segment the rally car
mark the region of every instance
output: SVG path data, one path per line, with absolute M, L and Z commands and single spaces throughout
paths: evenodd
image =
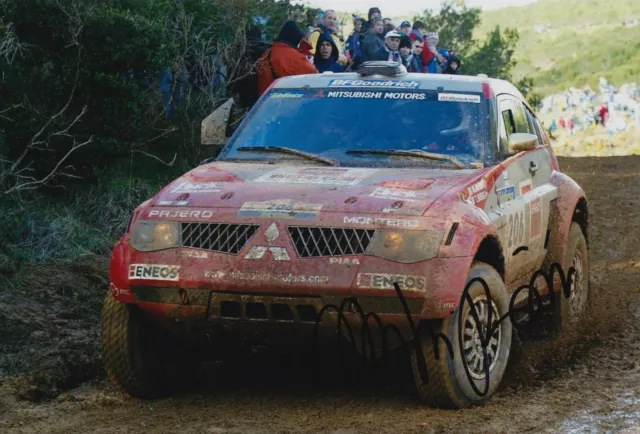
M 175 180 L 135 210 L 129 227 L 112 252 L 109 291 L 102 314 L 102 354 L 107 374 L 120 387 L 134 396 L 153 397 L 165 392 L 176 372 L 181 379 L 198 365 L 197 343 L 206 335 L 222 353 L 233 351 L 235 337 L 246 334 L 282 337 L 292 334 L 310 335 L 319 329 L 335 333 L 338 314 L 326 306 L 344 306 L 357 327 L 362 327 L 362 313 L 373 312 L 382 324 L 393 324 L 411 343 L 411 361 L 419 397 L 432 405 L 457 408 L 484 402 L 497 390 L 508 363 L 514 326 L 509 310 L 512 294 L 538 271 L 556 264 L 573 271 L 565 294 L 552 303 L 552 319 L 560 328 L 581 317 L 588 294 L 587 199 L 581 187 L 560 170 L 546 133 L 520 92 L 510 83 L 488 77 L 408 74 L 400 64 L 370 61 L 353 73 L 304 75 L 279 79 L 266 91 L 217 155 Z M 226 104 L 204 122 L 203 138 L 210 143 L 223 141 L 230 106 Z M 411 334 L 411 320 L 431 333 Z M 549 295 L 548 288 L 539 287 L 539 293 Z

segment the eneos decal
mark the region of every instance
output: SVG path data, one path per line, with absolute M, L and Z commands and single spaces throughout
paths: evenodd
M 170 265 L 148 264 L 131 264 L 129 267 L 129 280 L 141 279 L 150 280 L 178 281 L 180 277 L 180 266 Z

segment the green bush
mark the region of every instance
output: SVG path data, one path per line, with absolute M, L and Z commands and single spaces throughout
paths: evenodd
M 3 232 L 0 236 L 0 254 L 35 263 L 72 258 L 86 251 L 104 253 L 122 233 L 135 206 L 155 193 L 164 183 L 197 164 L 199 159 L 200 123 L 228 93 L 226 87 L 212 86 L 209 79 L 220 70 L 220 62 L 227 64 L 227 80 L 241 77 L 249 65 L 241 61 L 246 45 L 246 32 L 257 15 L 270 18 L 263 30 L 269 37 L 277 33 L 292 8 L 288 1 L 270 0 L 2 0 L 0 6 L 0 185 Z M 174 100 L 171 116 L 167 114 L 159 85 L 160 73 L 173 71 L 172 89 L 182 88 L 179 102 Z M 185 70 L 189 71 L 189 82 L 181 82 Z

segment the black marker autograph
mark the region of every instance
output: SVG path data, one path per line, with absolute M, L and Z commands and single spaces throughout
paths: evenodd
M 345 308 L 361 318 L 360 336 L 361 360 L 364 366 L 375 360 L 375 345 L 368 320 L 373 319 L 382 335 L 381 350 L 385 363 L 389 353 L 388 344 L 388 333 L 394 332 L 403 346 L 412 346 L 415 352 L 420 379 L 426 385 L 430 379 L 421 340 L 426 332 L 433 344 L 434 357 L 438 361 L 440 357 L 438 343 L 439 338 L 446 346 L 448 355 L 453 361 L 454 355 L 454 347 L 450 339 L 443 332 L 436 332 L 428 322 L 415 323 L 399 284 L 395 282 L 394 288 L 410 327 L 411 337 L 406 341 L 395 324 L 384 324 L 379 315 L 374 312 L 365 313 L 355 296 L 344 298 L 339 306 L 335 304 L 325 305 L 319 312 L 314 326 L 312 351 L 317 351 L 318 333 L 322 319 L 325 313 L 332 311 L 337 312 L 337 343 L 341 359 L 343 359 L 342 344 L 346 332 L 351 344 L 358 353 L 353 331 L 345 314 Z M 493 309 L 487 309 L 489 327 L 484 332 L 482 327 L 478 327 L 479 339 L 483 357 L 484 387 L 480 388 L 475 384 L 467 363 L 462 363 L 468 381 L 474 392 L 481 397 L 486 397 L 490 383 L 490 364 L 487 352 L 491 337 L 505 320 L 509 319 L 514 329 L 521 330 L 525 327 L 541 321 L 544 313 L 555 311 L 559 296 L 570 297 L 573 279 L 576 271 L 574 267 L 570 267 L 566 276 L 560 264 L 554 262 L 549 268 L 549 273 L 542 269 L 536 271 L 528 283 L 517 288 L 510 297 L 508 311 L 499 318 L 493 320 Z M 468 281 L 461 295 L 460 312 L 464 311 L 465 304 L 469 304 L 469 314 L 473 317 L 475 324 L 481 324 L 479 314 L 468 291 L 478 282 L 483 288 L 488 307 L 493 305 L 489 286 L 484 279 L 477 277 Z M 547 306 L 543 304 L 543 298 L 536 287 L 536 283 L 540 277 L 546 281 L 550 302 Z M 463 315 L 458 315 L 458 343 L 461 355 L 463 351 Z M 527 291 L 527 302 L 524 306 L 515 307 L 516 300 L 523 291 Z M 514 320 L 517 313 L 529 314 L 529 321 L 523 325 Z M 554 291 L 555 274 L 559 276 L 562 292 Z

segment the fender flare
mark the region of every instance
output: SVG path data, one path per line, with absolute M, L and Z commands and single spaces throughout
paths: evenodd
M 588 240 L 588 203 L 586 195 L 583 189 L 571 178 L 565 174 L 555 171 L 551 175 L 550 181 L 558 190 L 558 197 L 552 204 L 549 219 L 549 230 L 550 228 L 549 242 L 547 248 L 547 258 L 552 261 L 560 263 L 564 267 L 564 259 L 569 232 L 572 222 L 577 221 L 580 225 L 587 241 L 587 246 L 589 245 Z

